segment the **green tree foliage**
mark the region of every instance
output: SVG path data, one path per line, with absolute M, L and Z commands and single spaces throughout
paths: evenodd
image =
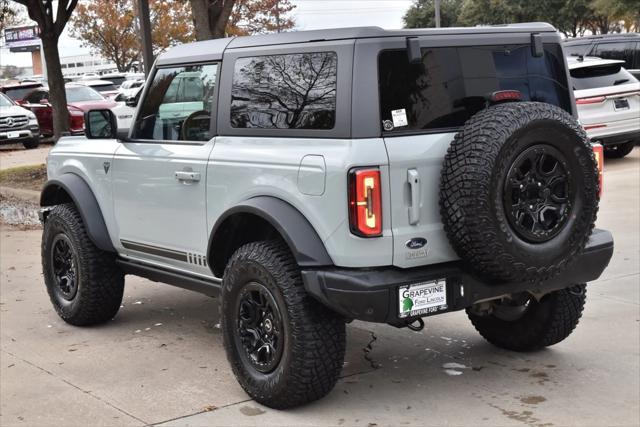
M 567 36 L 574 37 L 582 35 L 586 32 L 599 33 L 640 30 L 640 3 L 636 0 L 459 0 L 442 0 L 441 13 L 442 26 L 464 25 L 469 26 L 541 21 L 550 23 Z M 434 27 L 434 0 L 416 0 L 404 17 L 406 28 Z
M 418 0 L 408 11 L 404 17 L 405 28 L 412 28 L 435 27 L 435 4 L 434 0 Z M 441 27 L 448 27 L 460 25 L 458 19 L 463 2 L 463 0 L 442 0 L 441 5 Z

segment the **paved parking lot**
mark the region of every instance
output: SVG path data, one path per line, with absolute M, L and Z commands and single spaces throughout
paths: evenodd
M 6 169 L 24 165 L 38 164 L 45 163 L 48 153 L 52 146 L 52 143 L 43 143 L 36 149 L 27 150 L 20 144 L 4 145 L 0 146 L 0 169 Z
M 222 349 L 215 299 L 135 278 L 128 278 L 123 307 L 117 317 L 104 327 L 74 328 L 59 320 L 52 309 L 43 284 L 39 259 L 40 231 L 0 230 L 0 424 L 4 426 L 140 425 L 161 424 L 176 426 L 215 425 L 360 425 L 574 426 L 640 426 L 640 147 L 630 157 L 606 162 L 605 191 L 597 226 L 611 230 L 616 240 L 614 259 L 602 278 L 588 287 L 588 301 L 581 323 L 569 340 L 538 353 L 520 354 L 499 350 L 482 341 L 462 313 L 452 313 L 428 319 L 421 333 L 356 322 L 348 326 L 348 352 L 341 380 L 327 399 L 290 411 L 274 411 L 249 400 L 234 379 Z

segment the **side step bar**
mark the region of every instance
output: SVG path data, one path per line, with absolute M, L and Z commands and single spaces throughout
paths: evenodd
M 209 280 L 194 276 L 167 270 L 162 268 L 143 264 L 136 262 L 117 258 L 116 262 L 125 274 L 130 274 L 146 278 L 152 281 L 165 283 L 174 286 L 204 294 L 208 296 L 215 297 L 219 296 L 221 285 L 219 281 Z

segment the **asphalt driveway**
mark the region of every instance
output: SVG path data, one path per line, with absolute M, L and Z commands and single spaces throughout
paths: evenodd
M 39 258 L 40 230 L 24 231 L 2 227 L 0 235 L 0 426 L 144 425 L 161 424 L 174 426 L 217 425 L 360 425 L 574 426 L 640 426 L 640 147 L 631 156 L 606 163 L 605 191 L 597 226 L 613 231 L 617 244 L 613 260 L 602 278 L 589 286 L 586 310 L 575 333 L 562 343 L 542 352 L 522 354 L 500 350 L 484 342 L 461 312 L 429 318 L 422 332 L 356 322 L 348 326 L 348 352 L 341 380 L 328 398 L 295 410 L 277 412 L 251 401 L 234 380 L 224 353 L 218 324 L 217 301 L 207 297 L 128 276 L 123 306 L 115 319 L 101 327 L 78 328 L 67 325 L 53 313 L 43 283 Z

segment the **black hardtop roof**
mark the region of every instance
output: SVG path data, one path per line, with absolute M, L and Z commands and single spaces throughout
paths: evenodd
M 609 34 L 592 35 L 575 38 L 566 39 L 563 41 L 567 44 L 586 44 L 590 43 L 594 40 L 598 40 L 600 39 L 604 40 L 619 39 L 640 38 L 640 33 L 611 33 Z
M 221 60 L 224 50 L 231 49 L 301 43 L 369 38 L 396 37 L 410 37 L 436 35 L 488 34 L 540 32 L 556 32 L 555 28 L 547 23 L 522 23 L 503 25 L 467 27 L 430 28 L 418 29 L 386 30 L 379 27 L 360 27 L 299 31 L 229 38 L 210 40 L 190 43 L 174 47 L 158 57 L 157 65 L 165 65 L 181 63 L 199 62 L 209 60 Z

